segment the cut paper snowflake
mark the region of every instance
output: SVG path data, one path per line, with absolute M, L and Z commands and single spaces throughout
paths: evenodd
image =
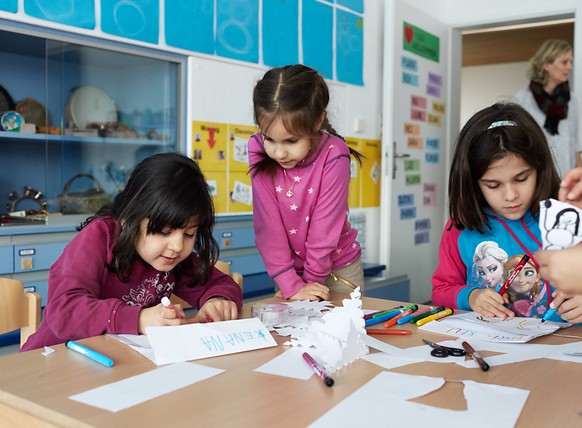
M 297 347 L 310 348 L 310 352 L 315 355 L 329 373 L 333 373 L 345 366 L 350 364 L 368 353 L 368 348 L 362 338 L 365 333 L 361 298 L 361 294 L 358 288 L 350 294 L 351 299 L 344 299 L 342 307 L 336 307 L 325 313 L 322 317 L 311 320 L 305 330 L 296 338 L 285 344 Z

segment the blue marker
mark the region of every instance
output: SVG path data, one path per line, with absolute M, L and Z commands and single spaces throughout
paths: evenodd
M 398 310 L 393 312 L 384 315 L 375 317 L 365 320 L 365 327 L 366 327 L 387 321 L 402 313 L 404 311 L 402 310 Z
M 543 323 L 547 321 L 556 313 L 557 309 L 558 308 L 552 308 L 550 305 L 550 308 L 544 315 L 541 321 Z
M 85 346 L 71 340 L 70 340 L 65 343 L 68 348 L 85 356 L 97 362 L 106 366 L 110 367 L 114 365 L 114 361 L 111 359 Z

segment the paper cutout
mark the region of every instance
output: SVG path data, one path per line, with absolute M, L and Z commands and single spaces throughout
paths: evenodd
M 282 376 L 305 380 L 309 379 L 314 373 L 312 369 L 305 361 L 302 356 L 304 349 L 300 348 L 291 348 L 253 371 L 257 372 Z
M 422 330 L 444 334 L 457 337 L 473 338 L 477 340 L 485 341 L 515 343 L 524 343 L 538 337 L 553 333 L 561 327 L 566 327 L 572 325 L 567 323 L 560 323 L 549 321 L 542 324 L 541 319 L 536 318 L 516 317 L 509 319 L 503 320 L 499 318 L 491 318 L 485 317 L 475 312 L 468 312 L 455 315 L 436 321 L 432 321 L 418 328 Z
M 329 373 L 333 373 L 368 353 L 368 349 L 362 337 L 366 335 L 365 331 L 360 290 L 359 287 L 350 294 L 351 298 L 342 300 L 343 307 L 335 307 L 323 315 L 320 319 L 316 319 L 309 323 L 307 327 L 297 339 L 293 339 L 289 344 L 295 347 L 309 348 L 311 354 L 313 347 L 318 359 Z
M 486 426 L 493 426 L 497 428 L 514 427 L 529 395 L 529 391 L 520 389 L 490 384 L 484 384 L 471 381 L 461 381 L 464 385 L 464 393 L 467 403 L 467 410 L 452 410 L 434 407 L 409 401 L 437 390 L 444 385 L 445 379 L 386 372 L 382 372 L 313 423 L 311 427 L 348 426 L 386 426 L 388 420 L 390 426 L 404 425 L 431 426 L 437 421 L 454 421 L 454 425 L 471 427 Z
M 582 216 L 582 210 L 570 204 L 553 199 L 549 199 L 540 202 L 540 216 L 539 225 L 542 237 L 543 249 L 564 249 L 576 245 L 582 241 L 582 227 L 580 227 L 580 223 Z
M 199 323 L 176 326 L 154 327 L 146 327 L 146 333 L 155 355 L 155 363 L 160 365 L 230 354 L 269 347 L 278 346 L 268 330 L 258 318 L 245 319 L 208 323 L 203 324 Z
M 192 363 L 183 362 L 170 365 L 116 382 L 89 390 L 69 397 L 72 400 L 113 412 L 117 412 L 179 389 L 222 373 L 224 370 L 204 366 Z
M 44 347 L 44 352 L 42 352 L 43 357 L 44 356 L 47 356 L 51 354 L 56 351 L 54 349 L 47 346 Z

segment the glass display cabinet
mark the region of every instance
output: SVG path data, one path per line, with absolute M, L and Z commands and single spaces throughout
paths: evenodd
M 0 213 L 46 211 L 50 214 L 78 214 L 95 211 L 96 206 L 112 197 L 123 188 L 132 168 L 145 157 L 159 152 L 178 151 L 185 152 L 185 107 L 184 97 L 186 57 L 156 50 L 79 36 L 0 21 Z

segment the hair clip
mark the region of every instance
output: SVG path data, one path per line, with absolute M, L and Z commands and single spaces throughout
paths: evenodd
M 517 126 L 517 124 L 513 121 L 507 120 L 503 120 L 501 121 L 497 121 L 492 123 L 487 129 L 490 129 L 503 126 Z

